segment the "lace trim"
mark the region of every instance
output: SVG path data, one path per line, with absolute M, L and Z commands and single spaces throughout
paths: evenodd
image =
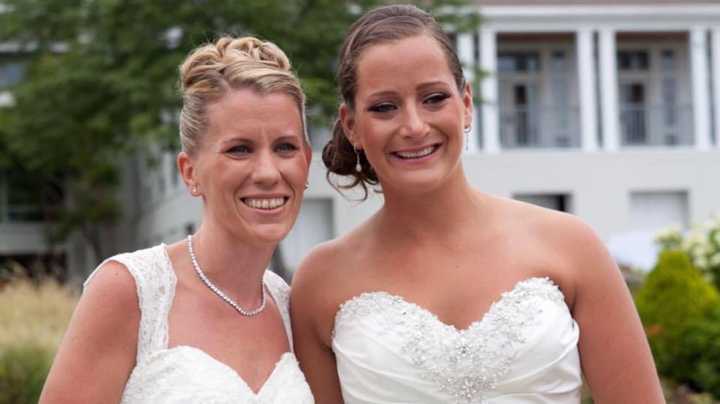
M 140 312 L 140 318 L 137 347 L 136 363 L 141 363 L 153 352 L 167 347 L 168 335 L 167 319 L 172 302 L 174 298 L 176 279 L 164 244 L 150 248 L 116 255 L 105 260 L 98 268 L 102 267 L 107 261 L 115 261 L 125 266 L 135 281 Z M 95 272 L 84 283 L 89 283 Z
M 263 281 L 270 292 L 280 312 L 288 339 L 290 350 L 294 352 L 289 307 L 289 297 L 290 289 L 284 279 L 272 271 L 266 270 L 263 277 Z
M 538 299 L 564 304 L 564 296 L 557 286 L 548 278 L 530 278 L 516 284 L 513 289 L 502 294 L 483 317 L 462 330 L 444 323 L 433 313 L 400 297 L 384 292 L 368 292 L 355 297 L 342 304 L 336 315 L 335 328 L 371 316 L 378 321 L 383 334 L 391 333 L 400 337 L 403 343 L 400 351 L 407 355 L 413 365 L 422 371 L 423 378 L 436 384 L 442 392 L 450 395 L 458 403 L 470 403 L 496 387 L 499 380 L 507 374 L 520 346 L 525 342 L 524 332 L 542 312 L 542 305 L 538 304 Z

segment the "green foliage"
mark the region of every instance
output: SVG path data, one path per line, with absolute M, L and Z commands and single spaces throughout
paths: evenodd
M 37 347 L 27 347 L 16 347 L 6 350 L 0 351 L 0 404 L 29 404 L 38 402 L 43 385 L 49 371 L 53 355 L 44 349 Z
M 677 382 L 704 389 L 714 389 L 720 379 L 720 315 L 717 309 L 720 304 L 720 295 L 713 285 L 706 280 L 698 269 L 694 267 L 688 255 L 681 250 L 669 250 L 661 252 L 657 265 L 648 276 L 642 288 L 636 296 L 636 305 L 644 324 L 659 372 Z
M 662 250 L 679 249 L 683 250 L 691 259 L 693 263 L 703 274 L 714 282 L 716 288 L 720 289 L 720 214 L 702 223 L 695 225 L 687 234 L 683 234 L 677 229 L 668 229 L 660 233 L 656 237 L 656 241 Z
M 690 322 L 683 342 L 679 348 L 678 363 L 682 368 L 683 374 L 688 380 L 683 380 L 696 390 L 710 392 L 715 398 L 720 400 L 720 307 L 718 307 L 706 318 Z
M 0 43 L 15 43 L 28 62 L 27 77 L 13 89 L 15 106 L 0 109 L 0 168 L 22 173 L 37 184 L 28 187 L 37 190 L 39 201 L 50 191 L 61 189 L 67 202 L 57 207 L 55 237 L 59 241 L 78 228 L 92 245 L 96 242 L 97 226 L 116 221 L 121 213 L 115 197 L 119 180 L 118 165 L 127 152 L 150 141 L 171 148 L 177 147 L 177 112 L 181 103 L 176 86 L 178 66 L 191 49 L 222 34 L 253 35 L 272 40 L 285 50 L 302 80 L 308 96 L 311 124 L 326 127 L 337 106 L 334 76 L 336 53 L 347 28 L 364 10 L 387 2 L 380 0 L 358 0 L 350 2 L 329 0 L 196 0 L 179 2 L 164 0 L 2 0 L 6 10 L 0 13 Z M 467 0 L 425 1 L 415 2 L 436 14 L 441 21 L 461 31 L 477 26 L 478 16 L 456 11 L 471 2 Z

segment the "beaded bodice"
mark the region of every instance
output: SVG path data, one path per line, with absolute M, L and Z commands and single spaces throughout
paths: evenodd
M 187 346 L 168 347 L 168 316 L 174 298 L 177 281 L 164 245 L 108 258 L 124 265 L 135 280 L 141 317 L 139 327 L 136 364 L 125 386 L 121 403 L 126 404 L 154 403 L 160 404 L 201 403 L 227 404 L 234 403 L 293 403 L 310 404 L 315 402 L 293 352 L 287 352 L 280 357 L 268 379 L 257 393 L 253 392 L 244 380 L 231 368 L 198 348 Z M 286 283 L 274 273 L 266 270 L 263 281 L 279 310 L 292 348 L 292 343 L 288 305 L 289 289 Z M 92 281 L 92 274 L 85 283 Z
M 345 404 L 406 402 L 419 403 L 579 403 L 581 376 L 577 347 L 579 329 L 571 316 L 558 287 L 549 278 L 531 278 L 521 282 L 495 302 L 484 317 L 462 330 L 442 322 L 431 312 L 400 297 L 383 292 L 363 293 L 342 304 L 336 316 L 332 347 L 336 357 Z

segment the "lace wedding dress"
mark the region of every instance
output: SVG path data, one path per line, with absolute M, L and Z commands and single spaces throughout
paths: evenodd
M 201 350 L 190 346 L 178 346 L 168 349 L 168 315 L 174 298 L 176 278 L 164 244 L 155 247 L 130 253 L 122 254 L 109 258 L 126 266 L 135 280 L 141 314 L 139 329 L 136 366 L 131 373 L 124 390 L 121 403 L 134 404 L 144 403 L 161 404 L 200 403 L 204 404 L 255 403 L 260 404 L 315 403 L 309 387 L 292 352 L 287 352 L 280 357 L 269 377 L 256 395 L 247 384 L 233 369 Z M 292 349 L 292 341 L 288 306 L 289 288 L 282 278 L 267 270 L 264 275 L 264 283 L 279 308 Z M 85 284 L 91 281 L 92 273 Z
M 511 403 L 520 404 L 539 403 L 580 404 L 581 371 L 577 346 L 579 330 L 569 311 L 559 288 L 549 278 L 531 278 L 521 282 L 495 302 L 485 316 L 462 331 L 442 322 L 431 312 L 400 297 L 383 292 L 364 293 L 343 303 L 336 315 L 332 346 L 335 356 L 345 404 L 426 403 Z

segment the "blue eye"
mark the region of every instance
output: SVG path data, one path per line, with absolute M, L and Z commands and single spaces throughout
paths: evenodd
M 285 142 L 277 145 L 276 148 L 277 151 L 286 153 L 291 152 L 293 152 L 299 149 L 296 145 L 292 143 Z
M 381 103 L 372 106 L 368 108 L 369 111 L 374 112 L 380 113 L 384 113 L 392 111 L 396 109 L 395 105 L 391 103 Z
M 226 150 L 226 154 L 227 153 L 235 155 L 247 154 L 251 152 L 252 150 L 246 145 L 236 145 Z
M 438 104 L 442 102 L 450 97 L 451 96 L 445 93 L 433 93 L 425 99 L 425 102 L 431 104 Z

